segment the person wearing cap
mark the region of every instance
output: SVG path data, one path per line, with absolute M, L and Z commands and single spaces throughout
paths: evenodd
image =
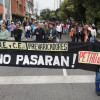
M 0 38 L 0 40 L 7 40 L 9 35 L 7 34 L 9 34 L 7 28 L 6 30 L 6 25 L 3 24 L 1 27 Z
M 55 29 L 53 24 L 51 23 L 50 22 L 49 27 L 47 31 L 47 38 L 48 42 L 56 42 L 57 33 L 56 29 Z

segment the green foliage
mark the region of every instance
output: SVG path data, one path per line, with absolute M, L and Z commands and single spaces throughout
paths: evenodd
M 98 19 L 100 19 L 100 0 L 65 0 L 61 3 L 60 7 L 60 11 L 59 9 L 58 15 L 61 20 L 64 20 L 69 19 L 69 21 L 71 16 L 75 21 L 81 22 L 81 21 L 85 22 L 89 24 L 98 23 L 97 20 Z
M 57 19 L 59 19 L 59 16 L 57 16 L 59 11 L 59 9 L 55 10 L 57 11 L 52 11 L 49 9 L 43 9 L 40 13 L 41 19 L 44 20 L 52 20 L 52 18 Z
M 70 21 L 72 17 L 75 21 L 76 21 L 80 23 L 84 22 L 85 23 L 92 24 L 94 23 L 98 26 L 100 26 L 99 24 L 100 22 L 99 23 L 100 19 L 100 0 L 64 0 L 61 4 L 59 9 L 58 9 L 55 11 L 50 11 L 49 9 L 45 9 L 41 11 L 41 15 L 40 13 L 42 19 L 47 20 L 48 20 L 52 17 L 56 17 L 57 20 L 59 20 L 63 21 L 68 20 Z
M 86 8 L 85 14 L 86 12 L 86 19 L 87 23 L 89 23 L 90 24 L 95 23 L 96 18 L 99 18 L 100 20 L 100 1 L 98 0 L 84 0 L 83 6 Z
M 43 20 L 48 20 L 50 16 L 51 10 L 49 9 L 44 9 L 40 12 L 40 16 L 41 16 Z

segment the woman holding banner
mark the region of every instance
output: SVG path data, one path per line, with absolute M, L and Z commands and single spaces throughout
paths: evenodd
M 7 30 L 5 25 L 4 24 L 1 26 L 0 39 L 1 40 L 7 40 L 9 35 L 8 34 L 8 30 Z

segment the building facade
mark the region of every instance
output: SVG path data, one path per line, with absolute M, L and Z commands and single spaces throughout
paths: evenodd
M 0 0 L 0 20 L 3 19 L 4 8 L 3 4 L 3 0 Z
M 26 20 L 33 20 L 34 18 L 34 0 L 26 0 Z
M 33 20 L 34 18 L 34 0 L 0 0 L 0 20 L 6 20 L 4 21 L 10 20 L 11 22 L 11 20 L 15 22 L 20 21 L 22 22 L 24 19 Z
M 11 0 L 11 7 L 12 19 L 14 22 L 21 21 L 22 22 L 24 20 L 25 16 L 25 0 Z
M 7 21 L 7 20 L 11 20 L 12 19 L 11 14 L 11 0 L 0 0 L 0 19 Z

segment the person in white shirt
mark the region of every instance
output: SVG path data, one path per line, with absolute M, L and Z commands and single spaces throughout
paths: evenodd
M 92 37 L 91 35 L 90 42 L 93 42 L 96 36 L 97 35 L 96 30 L 94 26 L 92 26 L 91 33 Z
M 25 27 L 26 37 L 26 41 L 29 37 L 30 39 L 30 34 L 31 28 L 27 22 L 27 26 Z
M 89 25 L 88 30 L 91 31 L 92 29 L 92 25 Z
M 61 40 L 62 32 L 62 26 L 60 24 L 59 22 L 56 28 L 57 31 L 60 37 Z

